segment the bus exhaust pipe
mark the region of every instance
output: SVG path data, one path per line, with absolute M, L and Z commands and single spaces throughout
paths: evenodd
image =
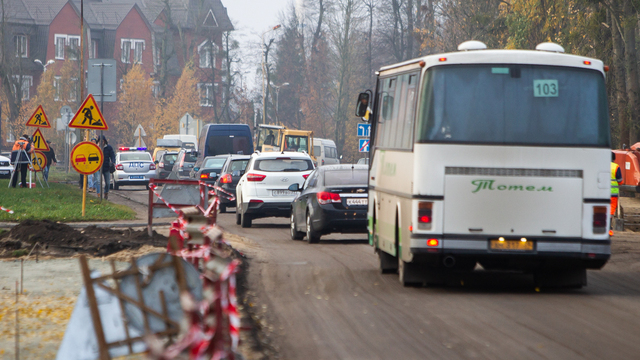
M 454 267 L 456 263 L 456 261 L 455 257 L 451 256 L 448 256 L 443 259 L 443 263 L 445 267 L 450 268 Z

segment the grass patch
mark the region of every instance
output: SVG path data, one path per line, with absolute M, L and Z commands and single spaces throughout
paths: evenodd
M 49 173 L 49 182 L 73 182 L 77 183 L 79 179 L 79 174 L 72 167 L 68 173 L 67 173 L 65 168 L 61 166 L 60 167 L 56 166 L 51 166 Z
M 1 179 L 0 184 L 0 206 L 13 210 L 14 215 L 0 210 L 0 221 L 19 221 L 28 219 L 35 220 L 46 220 L 66 222 L 128 220 L 136 218 L 136 213 L 128 207 L 103 200 L 101 204 L 99 199 L 91 195 L 87 195 L 86 206 L 86 215 L 82 217 L 82 192 L 75 184 L 49 183 L 50 188 L 44 188 L 39 187 L 30 189 L 24 188 L 8 188 L 9 179 Z

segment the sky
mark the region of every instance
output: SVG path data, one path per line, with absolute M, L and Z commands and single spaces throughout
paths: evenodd
M 246 74 L 245 80 L 250 87 L 255 87 L 257 81 L 253 78 L 253 74 L 260 61 L 260 37 L 263 32 L 279 24 L 280 15 L 289 7 L 292 2 L 301 4 L 303 0 L 222 0 L 223 5 L 227 8 L 227 12 L 234 25 L 235 29 L 232 36 L 241 43 L 243 63 L 241 71 Z

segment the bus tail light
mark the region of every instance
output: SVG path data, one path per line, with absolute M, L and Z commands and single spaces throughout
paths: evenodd
M 318 203 L 324 205 L 331 203 L 339 203 L 341 202 L 341 198 L 339 194 L 338 193 L 324 192 L 317 192 L 316 195 Z
M 259 182 L 263 181 L 266 177 L 266 175 L 250 173 L 246 176 L 247 181 L 254 182 Z
M 227 184 L 232 183 L 232 178 L 231 174 L 225 174 L 225 175 L 221 177 L 220 182 L 223 184 Z
M 602 234 L 606 233 L 607 213 L 607 206 L 595 206 L 593 209 L 593 234 Z
M 427 240 L 427 246 L 432 247 L 437 247 L 439 244 L 439 240 L 435 238 L 432 238 Z
M 423 230 L 430 230 L 432 226 L 432 214 L 433 202 L 419 202 L 418 207 L 418 229 Z

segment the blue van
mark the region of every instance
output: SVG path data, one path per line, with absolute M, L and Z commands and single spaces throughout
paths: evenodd
M 199 168 L 205 158 L 211 156 L 226 154 L 230 154 L 251 155 L 254 151 L 251 129 L 247 124 L 207 124 L 202 128 L 198 142 L 198 153 L 197 160 L 194 166 Z

